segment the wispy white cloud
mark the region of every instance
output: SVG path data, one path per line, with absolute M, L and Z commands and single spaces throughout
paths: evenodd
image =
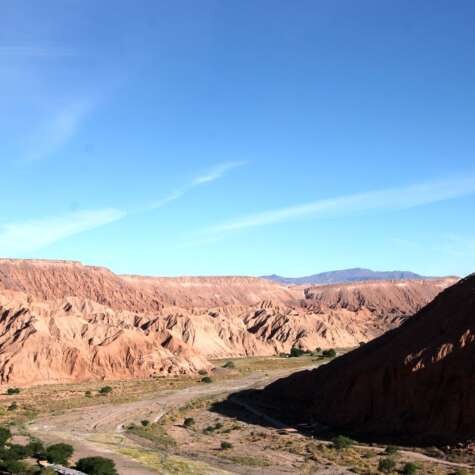
M 91 101 L 82 99 L 71 102 L 52 114 L 50 118 L 37 129 L 26 141 L 27 149 L 25 153 L 25 160 L 30 162 L 40 160 L 46 158 L 59 149 L 72 139 L 77 132 L 86 116 L 92 107 Z
M 66 238 L 113 222 L 122 219 L 126 215 L 123 211 L 116 209 L 99 209 L 101 210 L 82 211 L 74 212 L 66 215 L 39 219 L 8 223 L 0 226 L 0 255 L 5 256 L 15 255 L 33 251 L 49 245 Z
M 198 186 L 207 183 L 215 181 L 223 176 L 229 171 L 235 168 L 245 165 L 248 162 L 242 161 L 235 161 L 233 162 L 224 162 L 216 165 L 209 170 L 205 173 L 194 178 L 191 183 L 190 187 Z
M 237 218 L 208 228 L 206 233 L 213 234 L 220 234 L 293 220 L 308 218 L 320 218 L 352 215 L 374 211 L 406 209 L 467 195 L 475 192 L 475 175 L 463 178 L 458 177 L 452 179 L 373 191 L 319 200 L 304 204 L 274 209 Z
M 189 183 L 175 190 L 160 200 L 154 202 L 145 208 L 145 210 L 158 209 L 182 197 L 194 188 L 213 182 L 225 176 L 231 170 L 246 164 L 248 162 L 242 161 L 234 161 L 230 162 L 223 162 L 215 165 L 203 173 L 194 177 Z
M 118 221 L 134 213 L 134 211 L 126 211 L 113 208 L 87 211 L 79 211 L 60 216 L 55 216 L 38 219 L 7 223 L 0 226 L 0 255 L 7 256 L 13 256 L 36 250 L 77 234 Z M 193 188 L 216 180 L 223 176 L 226 172 L 244 163 L 245 162 L 222 163 L 215 167 L 205 176 L 209 178 L 205 180 L 198 178 L 193 180 L 187 185 L 147 207 L 135 211 L 142 212 L 161 207 L 177 199 Z

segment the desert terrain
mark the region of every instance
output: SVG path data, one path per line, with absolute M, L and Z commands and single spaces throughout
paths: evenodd
M 390 456 L 399 472 L 408 464 L 417 464 L 421 473 L 447 475 L 457 470 L 471 472 L 471 456 L 419 448 L 412 440 L 395 450 L 384 440 L 368 441 L 343 424 L 318 432 L 313 431 L 315 402 L 312 383 L 302 391 L 301 379 L 323 374 L 325 381 L 316 385 L 333 387 L 332 375 L 343 385 L 354 367 L 358 375 L 359 362 L 336 370 L 330 369 L 366 352 L 393 333 L 406 330 L 446 294 L 459 287 L 457 278 L 379 280 L 326 285 L 286 285 L 255 277 L 163 277 L 119 276 L 104 268 L 85 266 L 76 262 L 0 260 L 0 380 L 3 390 L 0 399 L 1 424 L 10 426 L 15 436 L 31 440 L 38 438 L 46 444 L 66 443 L 75 448 L 71 463 L 82 457 L 101 456 L 113 460 L 119 474 L 135 475 L 162 474 L 320 474 L 379 473 L 379 464 Z M 344 434 L 359 440 L 340 449 L 333 438 Z M 335 396 L 330 411 L 346 414 L 337 404 L 355 407 Z M 440 330 L 436 324 L 430 331 L 420 329 L 429 343 Z M 391 361 L 389 356 L 372 358 L 376 365 Z M 361 370 L 369 376 L 379 374 L 376 368 Z M 349 390 L 343 386 L 334 390 L 348 396 Z M 260 395 L 270 394 L 275 408 Z M 393 348 L 387 352 L 397 360 L 399 353 Z M 295 417 L 301 408 L 306 410 L 302 418 Z M 280 401 L 287 406 L 284 415 Z

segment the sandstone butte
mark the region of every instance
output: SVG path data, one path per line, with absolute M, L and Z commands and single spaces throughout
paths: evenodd
M 434 298 L 440 291 L 456 282 L 454 278 L 402 281 L 383 281 L 309 287 L 283 285 L 255 277 L 149 277 L 116 275 L 106 268 L 85 266 L 77 262 L 0 259 L 0 384 L 24 385 L 106 379 L 146 378 L 170 374 L 193 374 L 212 367 L 209 359 L 231 357 L 269 355 L 289 351 L 294 345 L 310 351 L 316 348 L 352 347 L 368 341 L 399 325 Z
M 340 432 L 419 444 L 449 444 L 473 439 L 475 435 L 475 319 L 475 273 L 441 293 L 430 303 L 400 326 L 357 349 L 316 370 L 299 372 L 269 385 L 261 394 L 262 399 L 292 411 L 295 419 L 329 426 Z

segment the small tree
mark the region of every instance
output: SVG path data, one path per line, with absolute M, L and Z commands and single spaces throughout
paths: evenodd
M 347 437 L 342 435 L 338 435 L 332 439 L 332 443 L 334 448 L 338 450 L 346 449 L 352 446 L 354 442 L 353 440 Z
M 220 447 L 221 445 L 221 449 L 224 450 L 230 449 L 234 446 L 229 442 L 225 441 L 222 441 Z
M 416 464 L 412 463 L 406 463 L 403 468 L 402 473 L 405 475 L 413 475 L 417 473 L 418 467 Z
M 379 460 L 378 469 L 381 472 L 385 473 L 389 473 L 393 471 L 395 469 L 396 465 L 395 461 L 391 458 L 383 458 Z
M 393 446 L 387 446 L 385 450 L 385 453 L 390 456 L 394 456 L 394 455 L 398 454 L 399 451 L 397 447 Z
M 201 379 L 201 382 L 208 384 L 212 383 L 213 382 L 211 378 L 208 376 L 206 376 Z
M 71 445 L 62 443 L 57 443 L 59 444 L 54 444 L 50 446 L 46 449 L 46 458 L 50 463 L 54 463 L 63 465 L 67 465 L 70 457 L 71 457 L 74 451 L 73 447 Z
M 142 420 L 141 423 L 143 427 L 145 427 L 149 426 L 150 422 L 149 420 Z
M 77 470 L 81 471 L 90 475 L 119 475 L 115 467 L 115 463 L 110 459 L 102 457 L 86 457 L 79 460 L 76 465 Z
M 333 349 L 327 349 L 329 350 L 325 350 L 322 352 L 322 356 L 326 358 L 332 358 L 336 357 L 336 351 Z
M 14 459 L 10 460 L 6 460 L 6 461 L 2 463 L 2 467 L 7 473 L 12 474 L 23 474 L 28 473 L 28 468 L 24 462 L 17 460 L 12 460 Z
M 190 417 L 186 418 L 185 418 L 184 422 L 184 426 L 188 428 L 193 426 L 195 423 L 195 422 L 194 418 Z
M 99 392 L 100 394 L 105 395 L 110 394 L 112 391 L 113 390 L 111 386 L 105 386 L 101 388 L 100 387 Z
M 18 388 L 8 388 L 7 390 L 7 394 L 10 395 L 18 394 L 20 393 L 20 389 Z

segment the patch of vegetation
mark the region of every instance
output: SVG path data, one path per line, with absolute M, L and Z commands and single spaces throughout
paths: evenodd
M 202 378 L 201 381 L 203 383 L 209 384 L 213 382 L 213 380 L 208 376 L 206 376 Z
M 342 435 L 338 435 L 332 439 L 332 445 L 335 449 L 340 450 L 346 449 L 351 447 L 354 443 L 355 442 L 351 439 L 347 437 Z
M 74 448 L 71 445 L 63 443 L 59 443 L 48 446 L 44 454 L 47 461 L 51 463 L 59 464 L 67 466 L 70 458 L 74 452 Z
M 337 355 L 335 350 L 333 349 L 329 349 L 322 351 L 322 356 L 326 358 L 333 358 Z
M 224 455 L 219 456 L 224 459 L 228 460 L 236 464 L 241 465 L 253 467 L 267 467 L 271 465 L 270 461 L 268 459 L 249 456 L 229 455 Z
M 15 402 L 14 402 L 10 404 L 7 408 L 8 411 L 15 411 L 18 407 L 17 403 Z
M 393 456 L 399 453 L 399 449 L 397 447 L 393 446 L 387 446 L 385 450 L 385 454 L 386 454 L 389 456 Z
M 183 425 L 188 428 L 194 426 L 195 422 L 194 418 L 190 417 L 186 417 L 188 418 L 185 418 Z
M 113 389 L 111 386 L 103 386 L 105 387 L 101 387 L 98 392 L 102 395 L 106 395 L 112 393 Z
M 150 441 L 158 448 L 167 449 L 176 447 L 176 441 L 169 435 L 161 424 L 157 423 L 154 423 L 146 427 L 141 427 L 133 425 L 129 426 L 128 431 L 129 432 Z
M 150 421 L 148 420 L 142 420 L 141 423 L 143 427 L 146 427 L 150 425 Z
M 290 353 L 290 357 L 299 357 L 310 354 L 310 352 L 305 351 L 297 347 L 292 347 Z
M 221 367 L 228 369 L 235 369 L 235 367 L 236 367 L 234 362 L 232 361 L 228 361 Z
M 8 388 L 6 394 L 9 395 L 19 394 L 22 391 L 18 388 Z
M 222 441 L 220 445 L 221 449 L 223 450 L 227 450 L 232 448 L 233 446 L 230 442 L 224 441 Z
M 198 371 L 198 374 L 202 376 L 206 375 L 209 373 L 206 370 L 202 369 Z
M 403 475 L 415 475 L 417 472 L 419 468 L 416 464 L 412 463 L 406 463 L 403 468 L 402 471 Z
M 92 394 L 90 390 L 86 390 L 88 391 L 85 391 L 85 397 L 91 398 L 92 396 Z
M 119 475 L 115 467 L 115 464 L 112 460 L 97 456 L 99 457 L 92 457 L 82 458 L 78 461 L 76 465 L 76 469 L 85 473 L 89 475 Z
M 387 474 L 393 471 L 396 467 L 396 462 L 391 458 L 383 458 L 379 460 L 378 467 L 378 471 L 382 472 Z

